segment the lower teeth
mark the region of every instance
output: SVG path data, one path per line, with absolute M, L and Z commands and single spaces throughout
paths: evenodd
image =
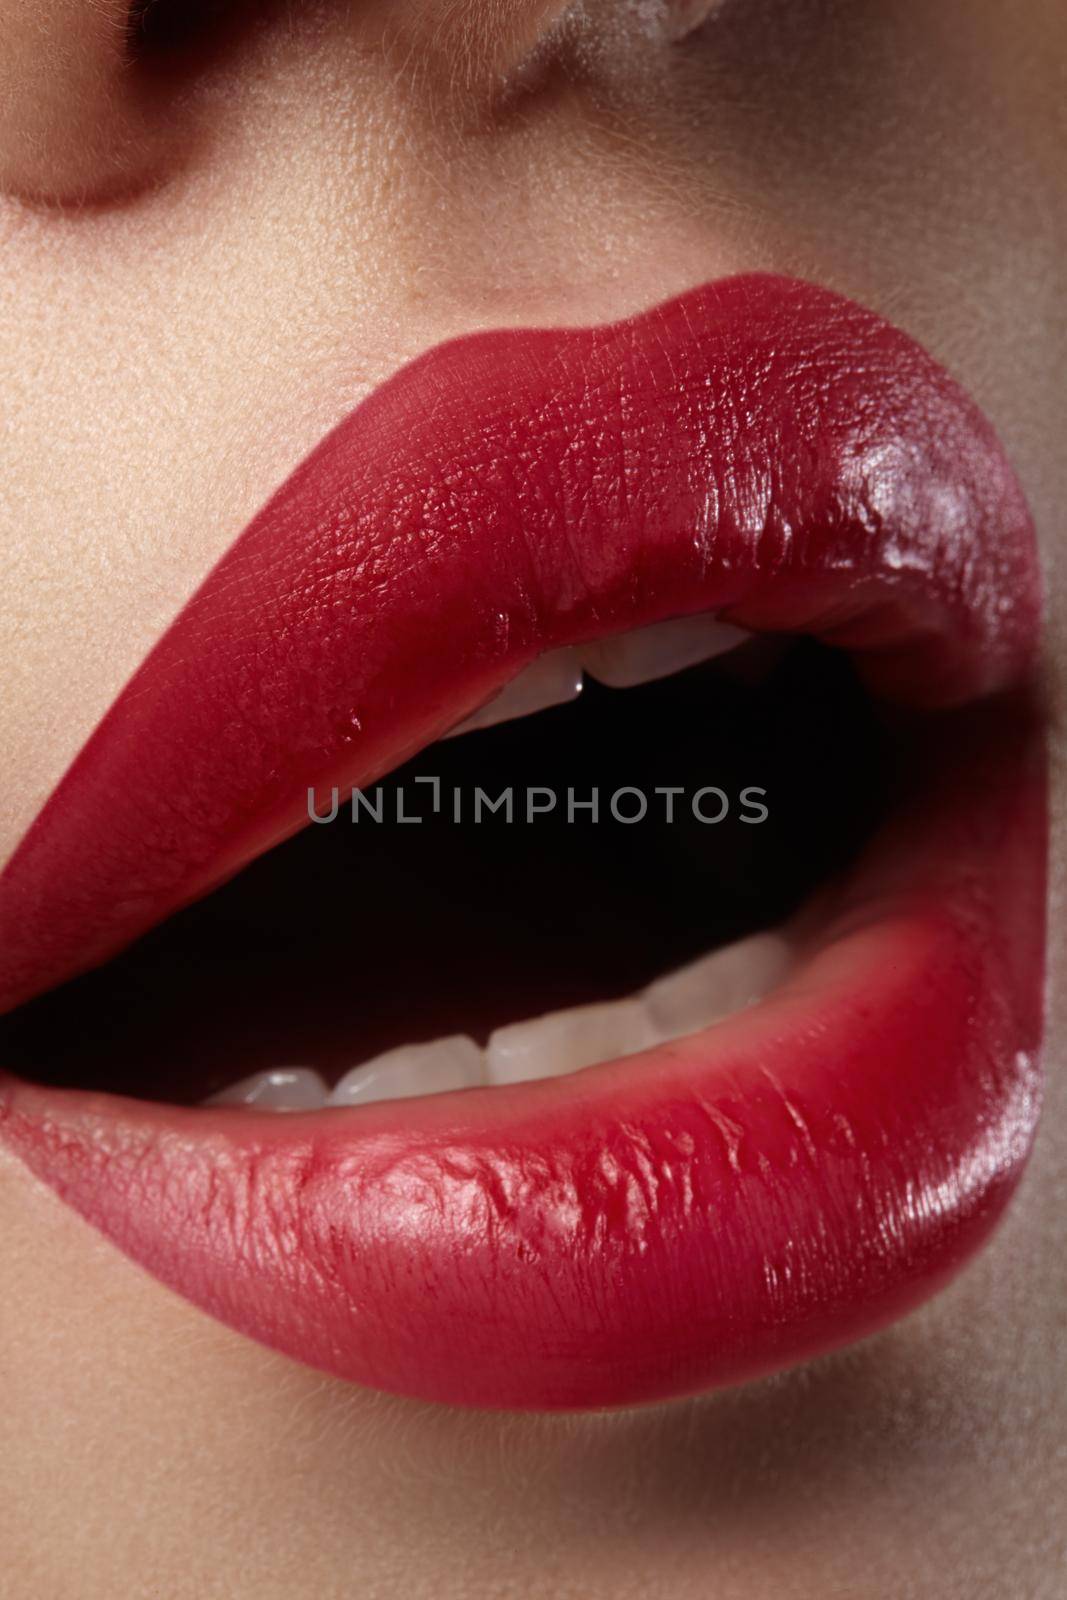
M 640 994 L 617 1001 L 577 1007 L 501 1027 L 492 1034 L 484 1050 L 465 1034 L 396 1048 L 348 1071 L 331 1091 L 318 1073 L 305 1067 L 277 1068 L 255 1074 L 211 1097 L 207 1104 L 249 1106 L 264 1110 L 305 1111 L 560 1076 L 602 1062 L 634 1054 L 703 1029 L 761 999 L 781 978 L 788 967 L 789 947 L 782 935 L 763 933 L 725 947 L 653 982 Z

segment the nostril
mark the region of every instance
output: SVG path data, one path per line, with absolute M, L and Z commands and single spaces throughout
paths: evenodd
M 22 199 L 91 201 L 99 190 L 127 186 L 143 167 L 151 141 L 143 107 L 131 80 L 124 48 L 124 8 L 121 0 L 103 0 L 91 7 L 82 0 L 43 0 L 34 7 L 0 8 L 0 187 Z
M 263 23 L 282 0 L 35 0 L 34 8 L 6 8 L 0 0 L 0 193 L 43 211 L 90 212 L 128 203 L 157 188 L 187 160 L 202 131 L 188 95 L 180 99 L 191 76 L 216 65 L 251 25 Z
M 268 8 L 264 5 L 253 6 L 252 0 L 131 0 L 126 22 L 126 40 L 129 58 L 135 63 L 149 64 L 183 57 L 222 42 L 232 34 L 239 24 L 250 21 L 253 11 L 261 20 Z
M 218 7 L 210 7 L 206 0 L 133 0 L 127 17 L 126 32 L 129 54 L 135 61 L 162 51 L 185 47 L 206 24 L 209 12 Z

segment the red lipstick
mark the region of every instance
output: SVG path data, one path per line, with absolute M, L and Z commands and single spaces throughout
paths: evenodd
M 541 653 L 705 610 L 750 629 L 809 633 L 849 651 L 877 695 L 928 710 L 999 698 L 1000 709 L 961 713 L 968 732 L 949 763 L 932 758 L 921 803 L 890 826 L 827 910 L 785 986 L 745 1015 L 644 1054 L 553 1081 L 303 1116 L 183 1110 L 2 1080 L 0 1134 L 64 1198 L 164 1281 L 240 1330 L 340 1376 L 428 1398 L 517 1408 L 625 1404 L 732 1382 L 856 1338 L 920 1301 L 964 1262 L 993 1226 L 1024 1165 L 1037 1115 L 1044 882 L 1044 793 L 1040 749 L 1017 707 L 1038 637 L 1040 591 L 1032 528 L 1021 490 L 988 423 L 955 382 L 909 338 L 863 309 L 813 286 L 760 275 L 713 284 L 622 324 L 585 330 L 507 331 L 457 339 L 408 366 L 346 419 L 292 475 L 220 562 L 115 703 L 47 803 L 0 880 L 0 1004 L 5 1010 L 105 958 L 304 823 L 307 789 L 369 784 L 453 726 Z

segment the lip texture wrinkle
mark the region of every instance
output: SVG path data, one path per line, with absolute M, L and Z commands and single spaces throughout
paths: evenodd
M 1021 491 L 989 425 L 956 383 L 909 338 L 861 308 L 813 286 L 759 275 L 710 285 L 622 324 L 585 330 L 505 331 L 455 340 L 407 367 L 341 424 L 291 476 L 219 564 L 108 713 L 39 816 L 0 881 L 0 1005 L 7 1007 L 98 961 L 303 822 L 307 787 L 369 782 L 455 723 L 540 652 L 707 608 L 754 629 L 805 630 L 853 651 L 876 691 L 916 707 L 953 707 L 1013 690 L 1032 663 L 1041 603 L 1032 529 Z M 621 1404 L 695 1391 L 803 1358 L 879 1327 L 940 1286 L 987 1236 L 1022 1171 L 1036 1122 L 1043 947 L 1044 785 L 1039 746 L 1014 702 L 1004 711 L 940 713 L 973 731 L 949 760 L 931 760 L 929 792 L 889 829 L 829 906 L 788 984 L 750 1012 L 679 1042 L 561 1080 L 311 1116 L 177 1109 L 0 1081 L 0 1136 L 65 1199 L 165 1282 L 241 1331 L 340 1376 L 428 1398 L 518 1408 Z
M 493 332 L 435 348 L 371 396 L 301 465 L 219 563 L 95 731 L 0 877 L 0 1009 L 100 960 L 305 821 L 307 787 L 370 782 L 459 720 L 541 651 L 699 610 L 720 609 L 744 627 L 804 630 L 860 651 L 881 690 L 927 704 L 964 699 L 1014 682 L 1034 649 L 1040 598 L 1029 516 L 1020 488 L 985 419 L 955 382 L 909 338 L 854 304 L 811 286 L 759 275 L 712 284 L 626 323 L 587 330 Z

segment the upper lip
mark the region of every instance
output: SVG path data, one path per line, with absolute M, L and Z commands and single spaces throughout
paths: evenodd
M 1041 603 L 1032 529 L 1022 493 L 989 425 L 960 388 L 912 340 L 854 304 L 809 285 L 758 275 L 712 284 L 626 323 L 589 330 L 477 334 L 431 351 L 364 402 L 293 474 L 218 565 L 112 707 L 33 825 L 0 881 L 0 1008 L 8 1008 L 106 956 L 304 822 L 309 787 L 369 782 L 448 729 L 540 652 L 698 610 L 714 610 L 749 628 L 810 632 L 851 650 L 878 691 L 914 705 L 957 704 L 1013 688 L 1031 665 Z M 960 830 L 953 798 L 928 800 L 924 840 L 887 879 L 878 852 L 866 868 L 867 910 L 835 926 L 799 985 L 741 1023 L 547 1090 L 534 1086 L 337 1115 L 326 1130 L 56 1096 L 9 1082 L 0 1103 L 0 1128 L 33 1167 L 154 1271 L 242 1328 L 335 1371 L 435 1397 L 512 1404 L 629 1402 L 755 1371 L 870 1328 L 938 1283 L 986 1232 L 1019 1174 L 1035 1118 L 1044 812 L 1028 739 L 1016 739 Z

